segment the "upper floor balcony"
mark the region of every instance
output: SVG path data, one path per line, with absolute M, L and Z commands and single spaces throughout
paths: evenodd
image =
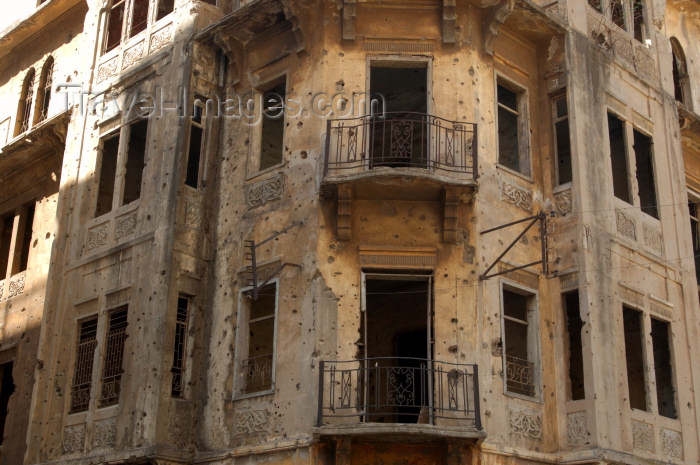
M 406 357 L 375 357 L 348 361 L 322 361 L 320 365 L 319 394 L 317 433 L 321 435 L 369 435 L 396 434 L 473 439 L 483 437 L 479 405 L 478 366 L 471 364 L 449 363 L 435 360 Z
M 437 201 L 442 203 L 444 221 L 443 236 L 444 242 L 454 242 L 456 238 L 456 217 L 458 203 L 473 193 L 478 175 L 477 124 L 450 120 L 421 112 L 402 111 L 398 112 L 385 112 L 347 119 L 332 119 L 327 122 L 324 173 L 321 193 L 325 198 L 338 199 L 338 235 L 341 240 L 349 240 L 351 235 L 351 203 L 353 199 L 377 200 Z
M 477 150 L 477 124 L 449 120 L 428 114 L 409 112 L 386 112 L 378 114 L 347 119 L 332 119 L 327 122 L 324 179 L 324 186 L 331 186 L 348 183 L 357 185 L 357 192 L 368 198 L 437 199 L 444 185 L 473 186 L 478 175 Z M 381 178 L 381 186 L 376 184 Z

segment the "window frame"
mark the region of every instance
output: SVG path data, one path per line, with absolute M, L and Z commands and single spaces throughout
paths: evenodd
M 615 0 L 588 0 L 589 7 L 606 18 L 611 24 L 627 33 L 636 41 L 647 46 L 651 45 L 652 36 L 649 32 L 649 16 L 647 2 L 643 0 L 619 0 L 621 5 L 623 16 L 623 26 L 613 20 L 611 3 Z M 634 15 L 635 13 L 635 3 L 641 4 L 642 8 L 641 33 L 641 39 L 636 36 Z M 599 7 L 592 3 L 598 3 Z
M 194 113 L 189 118 L 189 124 L 185 146 L 186 148 L 184 160 L 184 174 L 182 184 L 198 191 L 203 191 L 206 183 L 206 167 L 208 159 L 207 149 L 210 110 L 212 105 L 210 105 L 211 99 L 198 94 L 194 94 L 191 107 Z M 187 177 L 190 159 L 191 141 L 193 127 L 199 128 L 201 132 L 201 138 L 199 150 L 199 162 L 197 178 L 197 188 L 187 183 Z M 198 108 L 201 110 L 201 117 L 199 123 L 195 119 L 195 115 Z
M 234 365 L 233 400 L 238 400 L 263 396 L 275 393 L 276 370 L 277 342 L 279 311 L 280 282 L 279 278 L 273 278 L 266 285 L 275 285 L 275 301 L 273 333 L 273 350 L 272 355 L 270 387 L 264 390 L 247 393 L 243 392 L 243 383 L 242 379 L 243 369 L 242 363 L 248 359 L 248 346 L 249 338 L 244 333 L 244 328 L 246 334 L 249 327 L 250 306 L 246 304 L 247 294 L 254 289 L 252 286 L 247 286 L 240 289 L 238 296 L 238 307 L 235 331 L 236 335 Z
M 31 67 L 24 76 L 16 115 L 15 128 L 13 133 L 14 137 L 18 137 L 31 129 L 33 125 L 33 121 L 34 97 L 36 81 L 36 71 L 34 67 Z
M 654 394 L 652 398 L 655 400 L 655 409 L 654 414 L 670 420 L 680 420 L 681 412 L 679 402 L 677 376 L 678 368 L 676 361 L 673 334 L 673 322 L 657 314 L 651 314 L 647 317 L 649 320 L 649 330 L 650 346 L 647 350 L 651 349 L 651 358 L 654 364 L 653 379 Z M 659 402 L 659 383 L 657 377 L 657 362 L 654 350 L 653 325 L 653 319 L 665 325 L 668 347 L 668 351 L 670 371 L 670 386 L 673 392 L 673 399 L 675 416 L 671 417 L 661 413 Z
M 496 157 L 496 163 L 497 167 L 525 178 L 532 181 L 532 160 L 531 149 L 529 99 L 530 93 L 528 87 L 512 79 L 500 72 L 496 72 L 494 78 L 494 101 Z M 516 170 L 500 162 L 500 154 L 499 119 L 498 115 L 499 108 L 503 108 L 513 114 L 517 115 L 518 145 L 518 159 L 519 169 Z M 516 95 L 516 99 L 517 113 L 510 108 L 501 104 L 498 100 L 498 87 L 500 86 L 512 92 Z
M 573 157 L 571 139 L 571 124 L 569 98 L 569 94 L 566 89 L 551 96 L 550 101 L 550 105 L 552 121 L 552 135 L 555 166 L 555 188 L 562 186 L 568 186 L 573 184 Z M 569 150 L 569 163 L 571 172 L 570 175 L 571 179 L 565 182 L 561 182 L 560 165 L 558 142 L 558 138 L 556 126 L 562 121 L 566 121 L 569 136 L 568 140 Z M 566 115 L 562 117 L 558 116 L 557 106 L 556 103 L 563 99 L 566 103 L 567 111 Z
M 122 47 L 131 39 L 145 32 L 154 24 L 165 19 L 173 13 L 177 8 L 178 1 L 174 0 L 173 11 L 158 19 L 158 5 L 161 0 L 148 0 L 148 9 L 146 15 L 146 22 L 143 29 L 133 34 L 131 30 L 133 19 L 134 4 L 136 0 L 109 0 L 105 7 L 106 11 L 102 25 L 101 55 L 107 54 Z M 119 41 L 112 47 L 108 49 L 109 29 L 110 16 L 114 5 L 123 1 L 124 17 L 122 20 Z
M 648 318 L 643 309 L 628 302 L 623 302 L 618 306 L 620 313 L 620 321 L 622 336 L 621 340 L 623 344 L 618 344 L 622 350 L 622 359 L 624 367 L 624 394 L 628 401 L 630 407 L 630 411 L 638 411 L 652 413 L 652 393 L 650 388 L 651 384 L 651 372 L 649 364 L 648 343 L 647 337 L 650 333 L 647 322 Z M 645 409 L 640 409 L 632 406 L 629 378 L 629 371 L 627 361 L 627 343 L 625 334 L 624 315 L 625 308 L 638 314 L 640 329 L 638 336 L 641 347 L 642 367 L 643 378 L 644 378 Z
M 120 125 L 103 132 L 99 137 L 97 152 L 97 161 L 95 165 L 94 178 L 94 190 L 95 194 L 92 204 L 92 219 L 107 215 L 129 205 L 139 202 L 143 193 L 144 177 L 142 171 L 141 178 L 140 194 L 138 198 L 127 204 L 123 204 L 126 181 L 129 145 L 131 140 L 131 130 L 133 125 L 140 122 L 145 121 L 147 126 L 146 131 L 144 153 L 144 171 L 146 167 L 149 151 L 149 135 L 152 128 L 148 117 L 135 117 Z M 97 214 L 103 159 L 104 161 L 104 142 L 115 137 L 119 138 L 113 191 L 112 194 L 111 209 L 99 215 Z
M 196 309 L 195 301 L 197 297 L 183 292 L 178 292 L 176 299 L 176 311 L 174 325 L 173 340 L 173 346 L 171 352 L 173 359 L 171 363 L 171 393 L 170 398 L 177 400 L 188 400 L 190 391 L 189 386 L 191 368 L 190 354 L 192 339 L 190 336 L 190 332 L 194 314 Z M 188 303 L 185 323 L 184 326 L 184 342 L 182 345 L 182 364 L 180 376 L 181 378 L 181 391 L 179 396 L 174 396 L 172 387 L 175 374 L 174 370 L 175 368 L 175 345 L 177 342 L 177 332 L 178 322 L 177 318 L 178 302 L 180 298 L 186 299 Z
M 288 118 L 286 106 L 287 99 L 289 96 L 289 74 L 286 70 L 283 72 L 269 77 L 261 84 L 256 86 L 253 90 L 252 94 L 255 99 L 256 110 L 259 104 L 259 115 L 256 113 L 255 117 L 259 117 L 259 122 L 250 125 L 252 134 L 251 153 L 249 157 L 248 180 L 270 172 L 275 171 L 286 165 L 287 161 L 285 155 L 286 140 L 288 133 L 287 126 Z M 285 84 L 285 92 L 283 104 L 282 125 L 282 135 L 281 139 L 282 151 L 280 162 L 270 166 L 261 169 L 262 153 L 263 123 L 264 117 L 264 98 L 266 94 L 282 83 L 283 80 Z
M 502 377 L 504 395 L 542 404 L 541 344 L 539 317 L 539 296 L 538 291 L 511 280 L 503 278 L 499 281 L 499 298 L 501 329 Z M 507 344 L 505 324 L 506 319 L 504 303 L 504 290 L 510 292 L 524 296 L 528 298 L 528 356 L 532 355 L 533 360 L 528 360 L 533 366 L 533 395 L 530 396 L 508 390 L 506 352 L 507 354 Z
M 5 270 L 0 270 L 0 282 L 24 272 L 28 269 L 31 262 L 32 253 L 31 246 L 36 218 L 36 202 L 28 201 L 0 216 L 0 243 L 2 240 L 2 231 L 5 218 L 12 217 L 12 228 L 10 234 L 10 241 L 8 250 L 7 267 Z M 25 244 L 28 248 L 27 251 L 27 261 L 25 269 L 21 269 L 22 255 L 25 250 Z M 26 227 L 31 226 L 31 236 L 28 244 L 24 243 L 23 239 L 26 235 Z M 32 222 L 31 225 L 27 225 L 28 213 L 33 206 Z M 0 244 L 1 247 L 5 244 Z

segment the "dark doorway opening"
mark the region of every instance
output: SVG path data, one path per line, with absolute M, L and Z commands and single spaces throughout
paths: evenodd
M 430 320 L 431 280 L 429 276 L 383 275 L 368 275 L 365 284 L 366 308 L 362 331 L 365 336 L 366 386 L 363 394 L 366 402 L 367 421 L 398 423 L 409 423 L 428 422 L 429 409 L 431 405 L 431 380 L 429 376 L 431 360 L 430 348 Z
M 429 139 L 428 129 L 429 125 L 427 87 L 427 68 L 425 64 L 403 63 L 395 66 L 381 65 L 371 67 L 370 78 L 370 95 L 372 103 L 371 118 L 372 130 L 370 131 L 371 167 L 379 166 L 398 167 L 427 167 L 428 162 L 427 143 Z

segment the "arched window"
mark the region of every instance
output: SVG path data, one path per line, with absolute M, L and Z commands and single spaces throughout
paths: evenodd
M 20 98 L 15 130 L 15 136 L 27 131 L 30 126 L 30 119 L 34 88 L 35 72 L 34 68 L 31 68 L 25 77 Z
M 673 74 L 674 90 L 675 99 L 678 101 L 687 105 L 690 103 L 690 93 L 688 76 L 685 56 L 682 47 L 676 38 L 672 36 L 671 42 L 673 57 L 672 70 Z
M 53 57 L 49 56 L 42 69 L 39 85 L 35 114 L 35 123 L 41 122 L 47 118 L 51 96 L 52 84 L 52 78 L 54 61 Z

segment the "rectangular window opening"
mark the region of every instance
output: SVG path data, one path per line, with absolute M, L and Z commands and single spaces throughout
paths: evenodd
M 568 350 L 569 400 L 580 400 L 585 399 L 584 372 L 583 363 L 582 336 L 583 322 L 580 314 L 579 291 L 575 290 L 564 294 L 562 299 L 565 311 L 567 332 L 566 331 Z
M 557 178 L 558 186 L 572 181 L 572 165 L 570 143 L 569 120 L 566 94 L 554 100 L 553 105 L 555 142 L 557 166 Z
M 26 207 L 26 212 L 24 218 L 24 224 L 20 250 L 18 267 L 16 272 L 21 272 L 26 270 L 28 266 L 29 251 L 30 251 L 32 243 L 33 223 L 35 212 L 35 205 L 31 204 Z M 18 237 L 18 242 L 21 240 Z
M 676 419 L 677 415 L 673 377 L 673 364 L 671 354 L 670 339 L 671 335 L 669 323 L 655 318 L 651 318 L 651 331 L 654 360 L 657 396 L 658 412 L 661 415 L 669 418 Z
M 185 184 L 196 189 L 199 187 L 201 172 L 201 167 L 203 147 L 203 138 L 204 130 L 203 115 L 206 116 L 206 105 L 207 99 L 200 96 L 195 96 L 195 100 L 193 108 L 193 116 L 191 121 L 189 146 Z
M 271 87 L 262 92 L 262 120 L 261 137 L 259 170 L 263 170 L 282 163 L 284 150 L 284 126 L 285 122 L 284 107 L 286 95 L 286 79 Z
M 276 284 L 270 284 L 260 289 L 257 301 L 250 299 L 247 306 L 248 314 L 247 336 L 247 342 L 243 348 L 245 352 L 245 358 L 241 360 L 241 375 L 242 379 L 241 394 L 253 393 L 272 389 L 272 375 L 274 359 L 274 338 L 276 305 L 277 301 L 276 292 Z M 244 295 L 242 299 L 248 299 Z
M 10 251 L 14 224 L 14 214 L 8 214 L 1 218 L 0 219 L 0 226 L 2 229 L 0 232 L 0 280 L 3 280 L 7 276 L 10 255 Z
M 637 181 L 639 190 L 640 204 L 642 211 L 657 219 L 659 218 L 658 212 L 653 163 L 652 142 L 651 138 L 634 129 L 633 133 L 636 168 Z
M 624 30 L 628 30 L 626 26 L 625 21 L 624 9 L 623 0 L 610 0 L 611 18 L 614 24 L 615 24 Z
M 531 321 L 533 295 L 503 289 L 502 294 L 503 301 L 504 343 L 506 375 L 506 391 L 531 397 L 535 396 L 535 367 L 533 362 L 534 358 L 535 345 L 533 340 L 534 326 Z
M 95 217 L 98 217 L 111 211 L 114 194 L 116 171 L 117 173 L 117 164 L 120 136 L 117 134 L 102 140 L 102 156 L 98 188 L 97 193 L 97 201 Z
M 105 53 L 116 48 L 116 47 L 120 45 L 122 38 L 122 31 L 124 20 L 125 7 L 126 1 L 124 0 L 114 0 L 108 15 L 106 36 L 105 43 Z
M 698 202 L 691 199 L 688 205 L 689 210 L 692 244 L 696 275 L 696 281 L 700 283 L 700 211 L 698 207 Z
M 91 393 L 93 366 L 97 341 L 96 337 L 97 333 L 97 317 L 93 317 L 79 323 L 78 337 L 76 343 L 76 350 L 73 381 L 71 389 L 70 413 L 85 411 L 89 408 Z
M 124 346 L 126 338 L 126 334 L 128 311 L 128 306 L 123 306 L 110 312 L 106 339 L 101 381 L 101 389 L 99 405 L 101 407 L 118 404 L 121 390 L 121 380 L 123 372 L 123 362 Z
M 608 113 L 608 128 L 613 180 L 613 188 L 615 197 L 631 204 L 628 169 L 624 129 L 625 127 L 624 122 L 611 113 Z
M 184 398 L 184 376 L 188 326 L 189 310 L 191 302 L 191 298 L 186 296 L 178 296 L 176 316 L 175 337 L 173 352 L 173 364 L 171 369 L 172 377 L 171 395 L 175 398 Z
M 9 362 L 4 364 L 0 365 L 1 387 L 0 385 L 0 444 L 3 444 L 5 425 L 8 414 L 8 408 L 9 400 L 15 390 L 15 386 L 13 378 L 13 362 Z
M 130 34 L 129 37 L 132 37 L 145 30 L 148 23 L 148 12 L 150 0 L 132 0 L 132 10 Z
M 642 328 L 642 316 L 641 312 L 625 306 L 623 306 L 623 317 L 624 337 L 628 388 L 629 400 L 631 408 L 647 411 L 647 396 L 645 370 L 644 347 Z
M 156 20 L 159 20 L 163 18 L 174 11 L 174 0 L 158 0 L 158 4 L 157 15 Z
M 526 112 L 524 107 L 525 103 L 524 92 L 498 83 L 497 88 L 498 122 L 498 141 L 499 145 L 498 160 L 499 164 L 522 174 L 529 175 L 529 163 L 527 151 L 527 134 L 524 128 Z
M 126 168 L 124 180 L 124 188 L 123 199 L 121 205 L 126 205 L 140 198 L 143 172 L 145 165 L 145 155 L 147 139 L 148 120 L 142 119 L 130 125 L 129 141 L 127 155 Z
M 633 0 L 633 7 L 632 5 L 633 13 L 633 22 L 634 38 L 640 42 L 644 42 L 645 36 L 644 5 L 642 0 Z

